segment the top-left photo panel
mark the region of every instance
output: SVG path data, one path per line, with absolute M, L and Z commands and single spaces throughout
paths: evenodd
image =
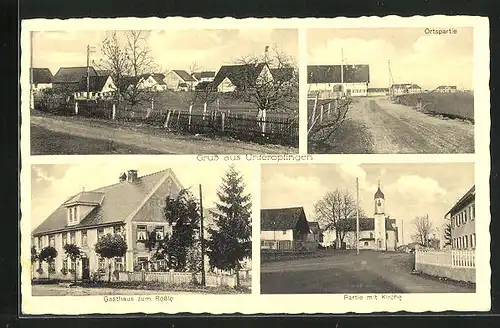
M 31 155 L 158 154 L 246 154 L 299 153 L 299 102 L 298 33 L 296 29 L 239 28 L 233 29 L 101 30 L 36 31 L 25 34 L 30 40 L 22 42 L 29 47 L 30 132 L 29 136 Z

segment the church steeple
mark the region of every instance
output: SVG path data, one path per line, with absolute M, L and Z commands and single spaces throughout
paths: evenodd
M 378 188 L 375 194 L 374 195 L 375 214 L 384 214 L 385 212 L 384 206 L 385 200 L 385 196 L 383 192 L 381 191 L 380 186 L 380 181 L 378 184 Z

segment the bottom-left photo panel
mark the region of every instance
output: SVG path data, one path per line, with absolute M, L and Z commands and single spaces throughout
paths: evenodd
M 177 294 L 250 294 L 252 289 L 252 195 L 253 167 L 248 165 L 185 163 L 174 161 L 172 165 L 144 163 L 121 163 L 113 159 L 112 163 L 80 164 L 32 164 L 31 169 L 31 196 L 30 237 L 31 263 L 30 268 L 31 296 L 139 295 L 160 293 Z

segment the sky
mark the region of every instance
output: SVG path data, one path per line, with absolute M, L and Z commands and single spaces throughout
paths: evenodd
M 262 165 L 261 180 L 261 208 L 273 208 L 303 206 L 307 217 L 308 221 L 315 221 L 314 204 L 328 192 L 336 189 L 347 190 L 355 197 L 356 193 L 356 177 L 359 177 L 359 199 L 360 205 L 368 217 L 373 217 L 374 208 L 373 197 L 379 181 L 385 197 L 385 210 L 387 215 L 396 220 L 397 224 L 404 232 L 402 243 L 409 243 L 414 232 L 411 222 L 415 216 L 421 216 L 428 215 L 434 227 L 441 227 L 444 222 L 444 216 L 448 211 L 474 184 L 474 166 L 470 163 L 406 164 L 282 164 L 278 165 L 270 164 Z M 437 238 L 441 234 L 436 232 Z
M 156 164 L 150 165 L 139 164 L 130 166 L 130 163 L 105 163 L 75 165 L 51 164 L 32 165 L 31 174 L 31 221 L 32 229 L 37 226 L 71 196 L 80 192 L 84 189 L 88 191 L 113 184 L 118 183 L 119 174 L 130 169 L 137 169 L 139 177 L 148 174 L 171 168 L 185 189 L 190 187 L 195 196 L 199 197 L 198 185 L 202 183 L 203 199 L 203 208 L 215 207 L 214 203 L 217 199 L 216 192 L 226 171 L 229 167 L 228 165 L 212 163 L 204 163 L 161 165 Z M 251 182 L 253 168 L 246 165 L 235 165 L 235 167 L 243 176 L 246 184 L 245 193 L 251 193 L 252 187 Z
M 266 46 L 277 47 L 289 56 L 298 58 L 298 35 L 296 29 L 264 29 L 260 29 L 180 30 L 164 30 L 142 31 L 150 48 L 152 56 L 164 72 L 173 69 L 181 69 L 188 70 L 195 61 L 199 70 L 212 70 L 217 71 L 221 65 L 233 63 L 241 58 L 254 55 L 259 56 L 263 54 Z M 106 37 L 111 35 L 113 31 L 97 31 L 52 31 L 34 32 L 32 41 L 33 51 L 33 67 L 49 68 L 54 75 L 60 67 L 77 66 L 86 66 L 86 53 L 87 45 L 93 46 L 95 52 L 91 54 L 91 62 L 99 64 L 102 57 L 101 50 L 101 43 Z M 118 37 L 122 39 L 125 31 L 118 31 Z
M 326 65 L 341 64 L 342 50 L 345 64 L 370 64 L 370 87 L 387 87 L 389 83 L 388 63 L 389 59 L 394 83 L 415 83 L 426 89 L 431 89 L 441 85 L 455 85 L 461 89 L 473 89 L 473 28 L 457 28 L 457 34 L 447 35 L 437 35 L 425 34 L 424 28 L 359 28 L 355 29 L 309 29 L 307 34 L 308 50 L 308 65 Z

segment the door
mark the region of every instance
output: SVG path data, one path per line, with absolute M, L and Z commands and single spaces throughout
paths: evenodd
M 89 261 L 89 259 L 87 258 L 82 258 L 82 280 L 89 280 L 90 278 Z
M 378 243 L 378 248 L 381 249 L 382 247 L 382 242 L 379 238 Z

